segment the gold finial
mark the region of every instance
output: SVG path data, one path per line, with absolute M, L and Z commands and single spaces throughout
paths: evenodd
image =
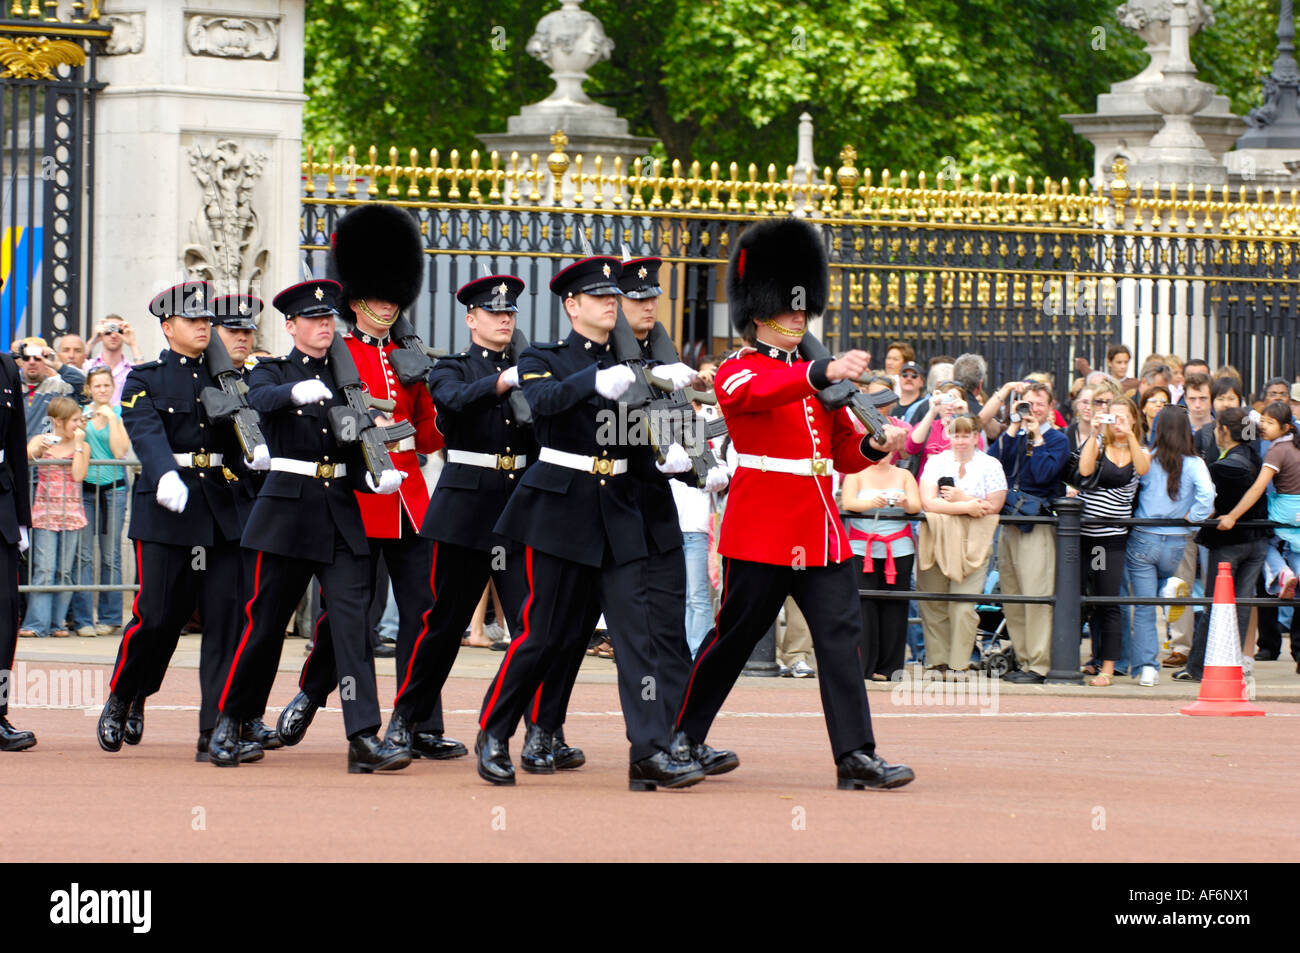
M 841 190 L 841 209 L 845 212 L 852 212 L 854 205 L 854 189 L 860 175 L 855 167 L 857 156 L 857 149 L 849 144 L 845 144 L 841 150 L 839 155 L 841 166 L 834 175 Z
M 552 202 L 556 205 L 561 204 L 563 177 L 569 166 L 570 160 L 564 150 L 570 140 L 562 130 L 557 129 L 549 138 L 554 150 L 546 159 L 547 165 L 552 175 Z
M 1128 168 L 1128 163 L 1123 157 L 1116 157 L 1112 163 L 1111 169 L 1112 179 L 1109 186 L 1110 195 L 1115 206 L 1116 224 L 1122 226 L 1124 223 L 1124 208 L 1130 193 L 1130 187 L 1125 178 Z
M 314 180 L 314 171 L 313 158 L 314 150 L 311 143 L 307 143 L 305 147 L 305 160 L 303 164 L 304 183 L 303 188 L 305 194 L 309 195 L 313 195 L 315 191 Z

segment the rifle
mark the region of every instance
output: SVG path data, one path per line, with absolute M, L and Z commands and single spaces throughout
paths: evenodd
M 385 445 L 414 435 L 416 431 L 410 421 L 402 421 L 386 427 L 379 427 L 369 415 L 372 408 L 391 414 L 395 409 L 395 401 L 375 398 L 369 393 L 357 370 L 355 363 L 341 335 L 336 332 L 328 350 L 328 357 L 333 368 L 335 380 L 347 401 L 346 406 L 335 406 L 330 409 L 329 417 L 335 440 L 344 447 L 361 442 L 364 462 L 373 480 L 377 485 L 384 470 L 395 468 Z
M 818 398 L 826 409 L 832 411 L 845 407 L 863 424 L 869 436 L 884 433 L 887 422 L 877 408 L 893 402 L 898 398 L 889 392 L 873 395 L 863 394 L 849 380 L 840 380 L 819 391 Z M 798 346 L 799 353 L 805 359 L 812 361 L 830 359 L 831 355 L 817 337 L 810 332 L 806 332 L 802 337 Z
M 401 350 L 396 350 L 390 353 L 388 359 L 398 379 L 403 385 L 410 386 L 425 382 L 437 356 L 426 346 L 404 314 L 399 313 L 390 330 L 391 337 L 401 346 Z
M 205 387 L 200 394 L 200 401 L 210 420 L 215 423 L 232 422 L 246 462 L 252 463 L 254 447 L 267 444 L 260 428 L 259 415 L 247 404 L 246 395 L 248 389 L 215 328 L 204 353 L 211 373 L 219 387 Z
M 650 408 L 663 382 L 656 382 L 646 365 L 641 346 L 625 317 L 620 310 L 610 340 L 615 359 L 634 371 L 636 378 L 620 400 L 620 407 L 628 411 L 628 423 L 643 426 L 650 445 L 659 463 L 666 462 L 668 450 L 672 443 L 679 442 L 680 434 L 675 433 L 670 420 L 662 413 Z
M 648 377 L 659 389 L 652 400 L 649 413 L 663 418 L 672 437 L 684 447 L 690 457 L 697 484 L 702 489 L 706 484 L 709 469 L 719 464 L 708 442 L 709 438 L 718 434 L 709 432 L 709 425 L 695 413 L 690 396 L 684 391 L 672 391 L 670 385 L 647 371 Z M 679 363 L 679 356 L 665 328 L 656 321 L 649 334 L 648 345 L 650 357 L 656 362 L 662 364 Z M 721 434 L 726 432 L 724 420 L 715 421 L 721 425 Z
M 515 421 L 526 426 L 532 426 L 533 420 L 531 408 L 520 388 L 514 387 L 509 389 L 507 396 L 508 405 Z M 507 358 L 512 365 L 517 365 L 520 354 L 529 346 L 529 341 L 520 328 L 516 327 L 507 350 Z

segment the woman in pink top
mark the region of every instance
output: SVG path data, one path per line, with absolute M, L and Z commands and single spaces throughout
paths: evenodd
M 947 433 L 949 422 L 956 416 L 967 412 L 968 407 L 964 389 L 954 381 L 945 381 L 939 384 L 930 398 L 928 410 L 912 430 L 906 440 L 905 449 L 909 455 L 920 455 L 920 469 L 924 471 L 925 463 L 930 457 L 950 448 L 951 444 Z M 976 449 L 984 450 L 984 439 L 980 434 Z M 940 426 L 933 426 L 937 418 Z
M 82 483 L 88 471 L 89 448 L 84 439 L 84 420 L 79 407 L 71 397 L 57 396 L 50 401 L 47 411 L 52 427 L 52 432 L 33 437 L 28 444 L 28 458 L 36 463 L 37 482 L 32 501 L 32 585 L 36 587 L 57 585 L 71 587 L 75 581 L 73 572 L 80 531 L 86 524 L 82 500 Z M 27 611 L 19 635 L 26 637 L 67 637 L 70 633 L 63 627 L 73 592 L 69 589 L 55 593 L 37 591 L 29 594 Z

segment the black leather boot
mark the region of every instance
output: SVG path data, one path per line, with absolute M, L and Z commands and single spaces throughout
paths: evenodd
M 551 745 L 554 763 L 556 770 L 570 770 L 579 768 L 585 764 L 585 755 L 582 749 L 567 744 L 562 727 L 554 732 Z
M 466 746 L 461 742 L 455 739 L 447 738 L 440 732 L 417 732 L 412 733 L 411 750 L 413 757 L 434 760 L 446 760 L 464 756 L 468 754 Z
M 738 756 L 733 751 L 713 749 L 707 745 L 694 743 L 685 732 L 678 730 L 673 737 L 671 747 L 674 758 L 680 761 L 696 760 L 704 770 L 706 775 L 716 775 L 729 772 L 739 766 Z
M 283 745 L 290 746 L 296 745 L 301 741 L 319 706 L 304 692 L 299 692 L 281 713 L 278 719 L 276 732 Z
M 667 752 L 659 751 L 654 756 L 632 763 L 629 768 L 629 791 L 654 791 L 658 786 L 670 789 L 691 786 L 703 780 L 706 774 L 699 763 L 693 760 L 685 762 L 677 760 Z
M 391 771 L 403 769 L 411 763 L 411 755 L 408 749 L 397 747 L 386 741 L 381 741 L 373 731 L 367 731 L 354 736 L 350 740 L 347 765 L 349 773 L 372 773 L 376 771 Z
M 111 692 L 97 724 L 97 737 L 99 745 L 105 752 L 116 752 L 120 750 L 124 739 L 124 723 L 128 713 L 128 705 Z
M 490 783 L 500 785 L 515 785 L 515 774 L 513 765 L 510 760 L 507 741 L 500 740 L 480 730 L 475 747 L 477 758 L 477 768 L 479 776 Z
M 124 723 L 123 734 L 123 741 L 129 745 L 138 745 L 142 739 L 144 727 L 145 707 L 145 697 L 137 696 L 131 704 Z
M 276 731 L 270 728 L 259 718 L 246 720 L 242 725 L 241 738 L 245 741 L 255 742 L 262 750 L 274 750 L 283 746 L 283 742 Z
M 400 713 L 394 709 L 387 727 L 384 739 L 385 743 L 401 749 L 411 749 L 412 736 L 408 719 Z
M 237 766 L 240 762 L 240 745 L 241 723 L 232 716 L 222 714 L 212 734 L 208 750 L 208 761 L 216 766 Z
M 36 740 L 34 733 L 30 731 L 15 729 L 5 716 L 0 715 L 0 751 L 8 751 L 12 752 L 21 751 L 35 746 Z
M 522 767 L 525 771 L 535 774 L 553 774 L 555 770 L 552 748 L 552 734 L 533 723 L 527 723 L 526 738 L 520 754 Z
M 885 789 L 899 787 L 914 780 L 914 773 L 907 765 L 890 765 L 876 754 L 858 750 L 841 757 L 837 762 L 837 787 L 841 790 L 850 790 L 870 788 L 880 788 Z

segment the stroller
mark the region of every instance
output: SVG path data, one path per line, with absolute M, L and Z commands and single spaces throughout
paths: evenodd
M 977 604 L 978 626 L 975 646 L 979 656 L 978 662 L 972 664 L 996 679 L 1018 669 L 1016 654 L 1007 634 L 1007 623 L 1001 606 L 994 604 Z M 987 574 L 984 590 L 987 595 L 998 590 L 999 575 L 995 569 Z

